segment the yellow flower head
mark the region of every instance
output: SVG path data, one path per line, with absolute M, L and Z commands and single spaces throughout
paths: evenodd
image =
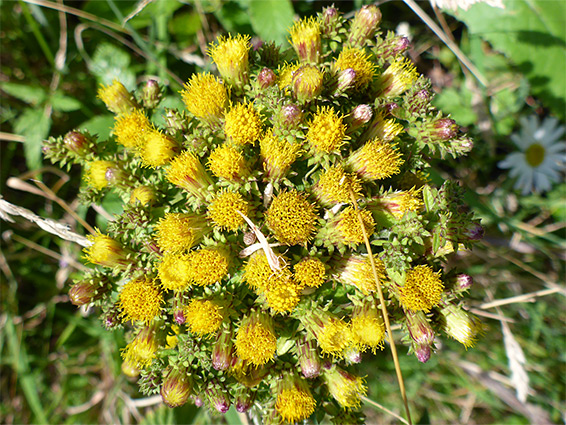
M 320 59 L 321 49 L 321 33 L 320 22 L 315 18 L 310 17 L 296 22 L 290 30 L 291 40 L 289 40 L 301 62 L 305 62 L 318 63 Z
M 356 89 L 362 89 L 368 85 L 373 79 L 375 72 L 375 66 L 368 55 L 362 49 L 346 47 L 340 53 L 334 65 L 334 71 L 337 72 L 343 71 L 347 69 L 353 69 L 355 73 L 354 85 Z
M 113 161 L 96 160 L 98 161 L 93 161 L 87 164 L 87 169 L 85 173 L 84 178 L 89 186 L 93 187 L 98 190 L 101 190 L 109 185 L 109 180 L 107 177 L 107 172 L 113 169 L 116 165 Z
M 130 280 L 124 285 L 120 293 L 119 298 L 120 307 L 122 311 L 121 315 L 123 321 L 141 321 L 147 323 L 151 322 L 159 313 L 163 297 L 158 288 L 151 280 L 140 278 Z
M 161 132 L 160 130 L 152 129 L 146 133 L 141 145 L 140 146 L 140 156 L 145 166 L 152 167 L 157 167 L 167 164 L 178 152 L 180 148 L 177 142 Z
M 185 309 L 185 315 L 191 332 L 200 335 L 200 336 L 212 333 L 218 330 L 223 320 L 223 316 L 221 312 L 221 307 L 212 301 L 206 300 L 192 300 L 189 305 Z
M 217 177 L 232 181 L 238 181 L 246 177 L 249 173 L 249 171 L 243 156 L 239 150 L 234 147 L 227 144 L 223 144 L 216 147 L 211 153 L 207 165 L 210 171 Z
M 105 104 L 110 111 L 116 114 L 127 113 L 138 106 L 130 92 L 118 81 L 114 80 L 112 84 L 107 86 L 101 85 L 98 91 L 98 96 Z
M 362 179 L 367 181 L 385 179 L 400 172 L 400 167 L 404 162 L 399 151 L 392 145 L 386 142 L 380 141 L 378 138 L 365 143 L 362 147 L 350 155 L 347 163 L 358 175 Z
M 346 172 L 342 166 L 332 166 L 321 174 L 313 188 L 314 195 L 323 206 L 330 207 L 338 203 L 351 203 L 350 191 L 354 192 L 354 197 L 358 199 L 362 190 L 361 183 L 356 175 Z
M 291 143 L 274 135 L 272 129 L 268 129 L 260 142 L 260 154 L 263 160 L 263 168 L 265 172 L 265 177 L 270 180 L 278 180 L 285 176 L 293 162 L 297 159 L 301 152 L 301 145 L 298 143 Z
M 121 369 L 122 373 L 127 376 L 131 378 L 135 378 L 139 376 L 140 372 L 140 371 L 136 366 L 136 364 L 135 359 L 127 358 L 122 362 Z
M 227 274 L 229 265 L 229 256 L 220 249 L 206 248 L 195 251 L 192 251 L 189 255 L 189 266 L 188 275 L 190 279 L 200 286 L 205 286 L 213 284 L 219 281 Z
M 262 249 L 253 253 L 244 267 L 243 279 L 251 288 L 260 291 L 264 291 L 270 280 L 274 275 L 274 273 L 271 268 L 264 251 Z M 285 263 L 286 261 L 284 257 L 278 256 L 279 262 Z
M 435 306 L 440 302 L 444 287 L 443 283 L 440 277 L 441 272 L 434 272 L 430 266 L 426 265 L 419 265 L 408 271 L 406 274 L 404 286 L 399 289 L 400 303 L 407 309 L 414 311 L 421 311 L 429 312 L 431 308 Z
M 407 58 L 402 58 L 392 63 L 383 73 L 378 80 L 379 93 L 381 96 L 392 97 L 398 96 L 405 92 L 409 87 L 415 83 L 418 78 L 418 73 L 414 64 Z
M 187 254 L 168 254 L 164 256 L 158 267 L 158 276 L 161 282 L 161 285 L 164 289 L 178 291 L 183 291 L 190 285 L 191 281 L 189 274 L 190 262 Z
M 291 312 L 300 301 L 300 291 L 301 289 L 293 277 L 290 271 L 285 269 L 277 273 L 273 273 L 270 277 L 264 289 L 264 295 L 269 306 L 275 311 L 279 313 Z
M 316 214 L 316 207 L 307 200 L 304 195 L 297 191 L 294 190 L 286 192 L 282 192 L 274 198 L 266 214 L 266 221 L 269 227 L 280 242 L 287 245 L 305 244 L 311 237 L 316 228 L 318 217 Z
M 331 228 L 334 232 L 332 236 L 335 241 L 350 245 L 356 245 L 364 242 L 363 234 L 358 217 L 358 214 L 353 207 L 348 207 L 339 214 L 333 218 L 329 224 Z M 372 235 L 375 227 L 375 222 L 370 212 L 366 210 L 360 209 L 359 212 L 362 218 L 368 238 Z
M 155 227 L 157 243 L 161 251 L 174 253 L 188 250 L 198 243 L 208 230 L 205 219 L 198 215 L 193 214 L 167 213 L 159 222 Z
M 397 191 L 380 197 L 372 202 L 372 209 L 376 208 L 385 209 L 396 218 L 400 220 L 407 211 L 413 211 L 418 212 L 423 208 L 422 193 L 422 189 L 417 189 L 413 187 L 409 190 L 403 191 Z
M 237 356 L 241 359 L 250 362 L 256 366 L 260 366 L 274 359 L 277 346 L 277 340 L 275 335 L 270 317 L 262 313 L 254 313 L 243 320 L 241 325 L 237 332 L 235 343 Z
M 125 266 L 128 262 L 127 257 L 128 252 L 124 248 L 119 242 L 113 239 L 97 230 L 95 235 L 88 235 L 87 238 L 92 244 L 84 249 L 85 255 L 85 259 L 91 263 L 101 265 L 107 267 Z
M 248 59 L 248 53 L 251 46 L 250 39 L 248 35 L 243 36 L 239 34 L 235 37 L 230 36 L 226 37 L 220 37 L 217 44 L 212 44 L 207 52 L 216 65 L 220 74 L 228 84 L 241 86 L 248 81 L 248 70 L 249 66 Z
M 359 406 L 361 397 L 367 393 L 367 389 L 362 378 L 354 375 L 337 367 L 334 367 L 324 373 L 324 378 L 327 386 L 330 393 L 333 397 L 345 409 L 354 408 Z
M 144 113 L 144 112 L 138 109 L 135 109 L 130 112 L 117 116 L 113 131 L 113 132 L 116 137 L 117 142 L 130 149 L 138 147 L 142 142 L 145 136 L 145 134 L 151 130 L 151 125 L 149 120 Z
M 371 139 L 378 139 L 387 142 L 393 141 L 395 137 L 404 131 L 404 127 L 393 118 L 387 119 L 383 118 L 385 113 L 381 112 L 376 114 L 372 121 L 364 133 L 363 137 L 368 140 Z
M 239 103 L 231 108 L 225 115 L 225 124 L 224 128 L 227 140 L 230 140 L 239 145 L 252 144 L 259 138 L 262 128 L 262 122 L 259 114 L 254 108 L 252 103 Z
M 351 331 L 347 323 L 340 319 L 329 315 L 326 315 L 324 321 L 314 333 L 318 344 L 323 354 L 329 354 L 336 357 L 342 357 L 342 351 L 350 345 L 352 341 L 352 336 Z
M 141 369 L 150 364 L 155 357 L 158 348 L 158 344 L 154 329 L 150 326 L 145 326 L 138 334 L 124 349 L 121 354 L 122 358 L 136 369 Z
M 183 101 L 190 112 L 198 118 L 209 123 L 216 123 L 223 116 L 224 110 L 228 101 L 228 93 L 222 82 L 212 75 L 199 73 L 193 75 L 189 81 L 185 84 L 184 89 L 181 93 Z
M 315 116 L 309 124 L 308 132 L 306 137 L 308 142 L 316 152 L 328 153 L 337 152 L 345 142 L 346 136 L 346 127 L 341 116 L 336 113 L 331 107 L 319 107 Z
M 352 333 L 353 343 L 356 349 L 363 352 L 369 349 L 375 354 L 377 348 L 383 348 L 383 343 L 385 336 L 385 328 L 381 314 L 373 303 L 365 303 L 361 306 L 355 306 L 350 325 Z
M 193 195 L 199 198 L 203 199 L 206 194 L 204 191 L 212 182 L 198 158 L 191 151 L 184 151 L 181 155 L 177 156 L 171 163 L 166 176 L 167 180 L 173 184 L 186 190 Z
M 312 257 L 302 259 L 300 262 L 294 265 L 294 278 L 301 286 L 316 287 L 320 287 L 326 280 L 326 270 L 324 264 L 319 259 Z
M 240 228 L 245 225 L 244 219 L 237 211 L 248 217 L 249 213 L 249 206 L 247 201 L 238 193 L 222 190 L 213 200 L 208 207 L 208 216 L 212 221 L 215 227 L 232 231 L 236 231 Z
M 294 72 L 292 80 L 292 87 L 295 98 L 301 102 L 308 102 L 319 96 L 322 91 L 323 85 L 323 78 L 324 74 L 317 67 L 310 65 L 304 65 Z
M 442 308 L 441 311 L 442 324 L 447 335 L 464 345 L 466 348 L 474 346 L 478 336 L 484 332 L 484 326 L 478 317 L 467 312 L 460 307 L 452 304 L 449 304 Z
M 305 420 L 314 412 L 316 405 L 316 401 L 310 392 L 308 384 L 297 378 L 284 378 L 278 386 L 277 397 L 275 407 L 280 416 L 286 421 L 290 423 L 294 423 Z
M 282 90 L 286 87 L 291 86 L 295 72 L 300 68 L 300 64 L 296 64 L 292 63 L 293 64 L 286 64 L 282 67 L 279 68 L 278 73 L 279 77 L 278 84 L 279 89 Z
M 377 291 L 377 287 L 370 260 L 368 256 L 352 255 L 347 258 L 345 264 L 340 270 L 336 277 L 337 280 L 346 284 L 354 286 L 358 289 L 365 295 Z M 381 285 L 386 277 L 384 263 L 374 254 L 374 262 L 376 267 L 377 277 Z
M 138 186 L 131 192 L 130 197 L 129 203 L 132 205 L 140 204 L 143 206 L 149 206 L 154 204 L 156 200 L 156 192 L 152 187 L 148 186 Z

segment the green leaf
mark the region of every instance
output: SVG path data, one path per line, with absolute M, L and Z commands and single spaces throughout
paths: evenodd
M 132 90 L 135 88 L 135 73 L 129 69 L 130 63 L 130 57 L 128 53 L 121 49 L 109 43 L 102 43 L 97 48 L 94 54 L 90 69 L 92 73 L 99 77 L 102 84 L 109 85 L 115 80 L 120 81 L 127 89 Z
M 250 21 L 255 32 L 265 41 L 274 41 L 280 44 L 285 44 L 288 36 L 288 29 L 293 23 L 293 18 L 294 12 L 292 4 L 289 0 L 264 0 L 260 1 L 249 1 L 249 9 Z
M 29 104 L 36 105 L 40 103 L 45 99 L 46 95 L 45 90 L 41 87 L 35 87 L 24 84 L 8 82 L 0 82 L 0 89 L 12 96 L 16 98 Z
M 114 116 L 109 114 L 97 116 L 81 124 L 78 128 L 80 130 L 86 130 L 93 135 L 97 135 L 99 139 L 104 140 L 109 138 L 111 129 L 114 125 Z
M 51 97 L 50 101 L 52 106 L 54 110 L 65 112 L 69 112 L 74 111 L 80 109 L 81 105 L 80 101 L 72 97 L 66 96 L 59 92 L 57 92 Z
M 533 94 L 541 98 L 545 104 L 564 120 L 566 113 L 566 102 L 564 98 L 566 91 L 566 79 L 563 72 L 566 67 L 566 2 L 560 1 L 532 0 L 505 0 L 505 9 L 491 7 L 483 3 L 474 4 L 468 11 L 459 10 L 453 13 L 456 18 L 462 21 L 468 26 L 470 37 L 479 37 L 489 42 L 494 48 L 507 56 L 529 80 Z
M 39 108 L 37 109 L 27 108 L 18 118 L 14 124 L 14 132 L 25 137 L 24 146 L 24 152 L 28 168 L 33 170 L 41 167 L 42 144 L 43 140 L 47 138 L 51 125 L 51 119 L 45 114 L 43 109 Z

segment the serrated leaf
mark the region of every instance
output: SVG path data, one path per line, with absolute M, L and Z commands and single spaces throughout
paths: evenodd
M 532 87 L 532 92 L 557 114 L 564 119 L 566 115 L 566 102 L 563 97 L 566 92 L 566 79 L 563 74 L 566 67 L 566 2 L 560 1 L 532 0 L 505 0 L 505 9 L 491 7 L 484 3 L 476 3 L 466 11 L 460 9 L 452 14 L 467 25 L 470 33 L 470 38 L 476 36 L 488 41 L 497 50 L 505 54 L 527 77 Z
M 35 87 L 24 84 L 15 83 L 11 82 L 0 82 L 0 89 L 12 96 L 29 104 L 35 105 L 41 103 L 45 99 L 46 95 L 45 90 L 41 87 Z
M 72 97 L 66 96 L 59 92 L 57 92 L 51 97 L 50 102 L 53 108 L 58 111 L 67 112 L 74 111 L 80 109 L 81 105 L 80 101 Z
M 289 0 L 263 0 L 261 1 L 250 1 L 249 6 L 249 12 L 251 24 L 255 32 L 265 41 L 274 41 L 280 44 L 285 44 L 288 36 L 288 29 L 293 23 L 293 18 L 294 12 L 292 4 Z
M 41 108 L 36 109 L 28 108 L 20 115 L 14 124 L 14 132 L 25 137 L 24 146 L 24 152 L 28 168 L 33 170 L 41 167 L 42 145 L 43 141 L 48 136 L 51 124 L 51 120 L 44 112 Z

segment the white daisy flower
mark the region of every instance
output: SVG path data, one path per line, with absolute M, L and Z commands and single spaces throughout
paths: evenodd
M 504 160 L 497 164 L 501 169 L 510 169 L 509 176 L 513 178 L 517 178 L 514 187 L 522 190 L 523 195 L 533 192 L 545 192 L 551 189 L 552 184 L 560 180 L 566 164 L 566 144 L 564 140 L 559 140 L 565 131 L 565 127 L 559 125 L 558 120 L 552 117 L 547 118 L 540 124 L 537 115 L 522 117 L 520 121 L 522 127 L 519 133 L 511 134 L 511 139 L 521 151 L 509 154 Z

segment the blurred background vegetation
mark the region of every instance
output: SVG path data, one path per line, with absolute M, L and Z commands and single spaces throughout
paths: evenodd
M 473 76 L 409 6 L 401 1 L 378 1 L 383 14 L 382 30 L 400 31 L 412 38 L 411 58 L 434 85 L 437 106 L 464 127 L 475 140 L 475 149 L 464 160 L 439 162 L 431 174 L 432 181 L 454 177 L 467 188 L 466 201 L 481 218 L 486 231 L 484 240 L 471 252 L 460 252 L 452 261 L 474 278 L 469 309 L 482 317 L 488 329 L 475 348 L 467 350 L 454 341 L 440 340 L 437 354 L 425 365 L 401 351 L 401 364 L 415 423 L 564 423 L 566 416 L 565 279 L 566 185 L 563 178 L 546 194 L 518 192 L 506 170 L 499 169 L 496 164 L 517 149 L 509 137 L 520 129 L 519 118 L 535 115 L 542 119 L 553 116 L 564 122 L 566 111 L 566 7 L 563 1 L 507 0 L 505 10 L 478 3 L 466 11 L 437 9 L 427 2 L 418 3 L 476 68 Z M 205 49 L 219 34 L 240 32 L 286 44 L 286 29 L 295 18 L 314 14 L 332 2 L 275 0 L 129 1 L 105 0 L 68 1 L 24 0 L 0 2 L 0 28 L 1 152 L 0 193 L 5 200 L 65 224 L 80 234 L 85 232 L 69 210 L 92 225 L 103 227 L 120 202 L 108 196 L 99 209 L 81 207 L 76 200 L 81 180 L 81 169 L 56 170 L 41 159 L 42 140 L 78 128 L 107 137 L 114 118 L 95 95 L 99 86 L 118 78 L 129 90 L 150 77 L 168 88 L 163 106 L 181 106 L 177 93 L 193 72 L 212 69 Z M 171 410 L 137 393 L 137 385 L 120 374 L 120 349 L 126 344 L 120 331 L 106 332 L 94 311 L 78 310 L 68 302 L 67 287 L 82 269 L 80 247 L 50 235 L 30 222 L 18 218 L 15 223 L 1 223 L 0 423 L 246 423 L 232 410 L 223 418 L 191 406 Z M 389 351 L 365 357 L 362 366 L 370 390 L 363 406 L 368 423 L 398 423 L 398 419 L 380 406 L 402 416 L 402 404 Z M 365 1 L 338 2 L 341 12 L 352 15 Z

